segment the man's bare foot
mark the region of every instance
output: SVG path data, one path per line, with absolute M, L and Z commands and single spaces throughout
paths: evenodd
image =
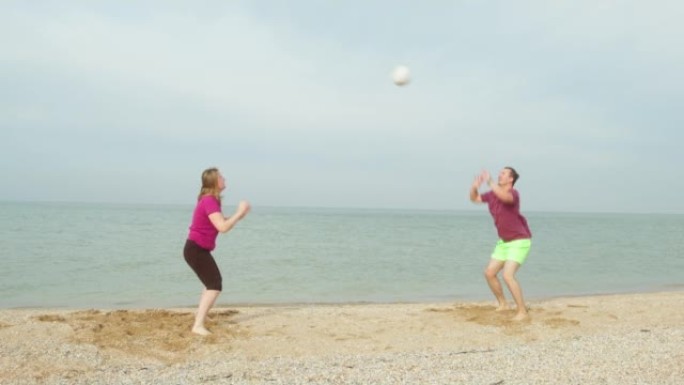
M 519 322 L 529 320 L 529 316 L 527 312 L 519 312 L 511 319 L 514 321 Z
M 500 312 L 505 311 L 510 309 L 508 305 L 506 304 L 499 304 L 499 305 L 495 310 L 496 312 Z
M 205 328 L 206 327 L 200 326 L 195 326 L 192 328 L 192 332 L 199 335 L 203 336 L 207 336 L 211 334 L 212 333 Z

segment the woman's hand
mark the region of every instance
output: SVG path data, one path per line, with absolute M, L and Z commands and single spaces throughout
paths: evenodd
M 236 216 L 237 214 L 238 219 L 240 219 L 244 218 L 251 209 L 251 206 L 248 201 L 243 200 L 239 202 L 238 207 L 236 211 Z

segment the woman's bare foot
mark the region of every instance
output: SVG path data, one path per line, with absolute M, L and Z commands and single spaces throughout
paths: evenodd
M 527 312 L 518 312 L 512 319 L 512 320 L 517 322 L 529 320 L 529 316 Z
M 204 326 L 193 326 L 192 331 L 194 333 L 203 336 L 207 336 L 211 334 L 211 332 L 207 330 Z
M 499 312 L 509 310 L 509 308 L 508 304 L 504 304 L 506 303 L 502 304 L 498 304 L 500 305 L 494 310 L 497 312 Z

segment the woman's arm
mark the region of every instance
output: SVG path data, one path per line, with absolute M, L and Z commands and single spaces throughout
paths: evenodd
M 209 215 L 210 220 L 214 226 L 219 232 L 224 233 L 230 231 L 235 225 L 239 221 L 248 213 L 251 207 L 247 201 L 241 201 L 238 206 L 238 207 L 233 215 L 227 218 L 223 216 L 222 212 L 216 212 Z

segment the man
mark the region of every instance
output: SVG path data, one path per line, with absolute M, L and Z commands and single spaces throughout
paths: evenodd
M 519 176 L 517 172 L 511 167 L 504 167 L 498 175 L 498 182 L 494 183 L 489 173 L 485 170 L 475 178 L 470 190 L 470 198 L 473 203 L 486 203 L 493 218 L 500 239 L 497 243 L 485 272 L 485 276 L 489 286 L 499 304 L 497 311 L 508 310 L 501 283 L 497 275 L 502 269 L 504 280 L 513 297 L 517 307 L 517 312 L 513 319 L 517 321 L 525 320 L 528 316 L 521 288 L 515 276 L 516 272 L 525 261 L 529 252 L 531 244 L 531 234 L 526 220 L 520 213 L 520 200 L 518 191 L 513 188 Z M 487 183 L 491 190 L 483 194 L 479 194 L 479 189 L 483 182 Z

